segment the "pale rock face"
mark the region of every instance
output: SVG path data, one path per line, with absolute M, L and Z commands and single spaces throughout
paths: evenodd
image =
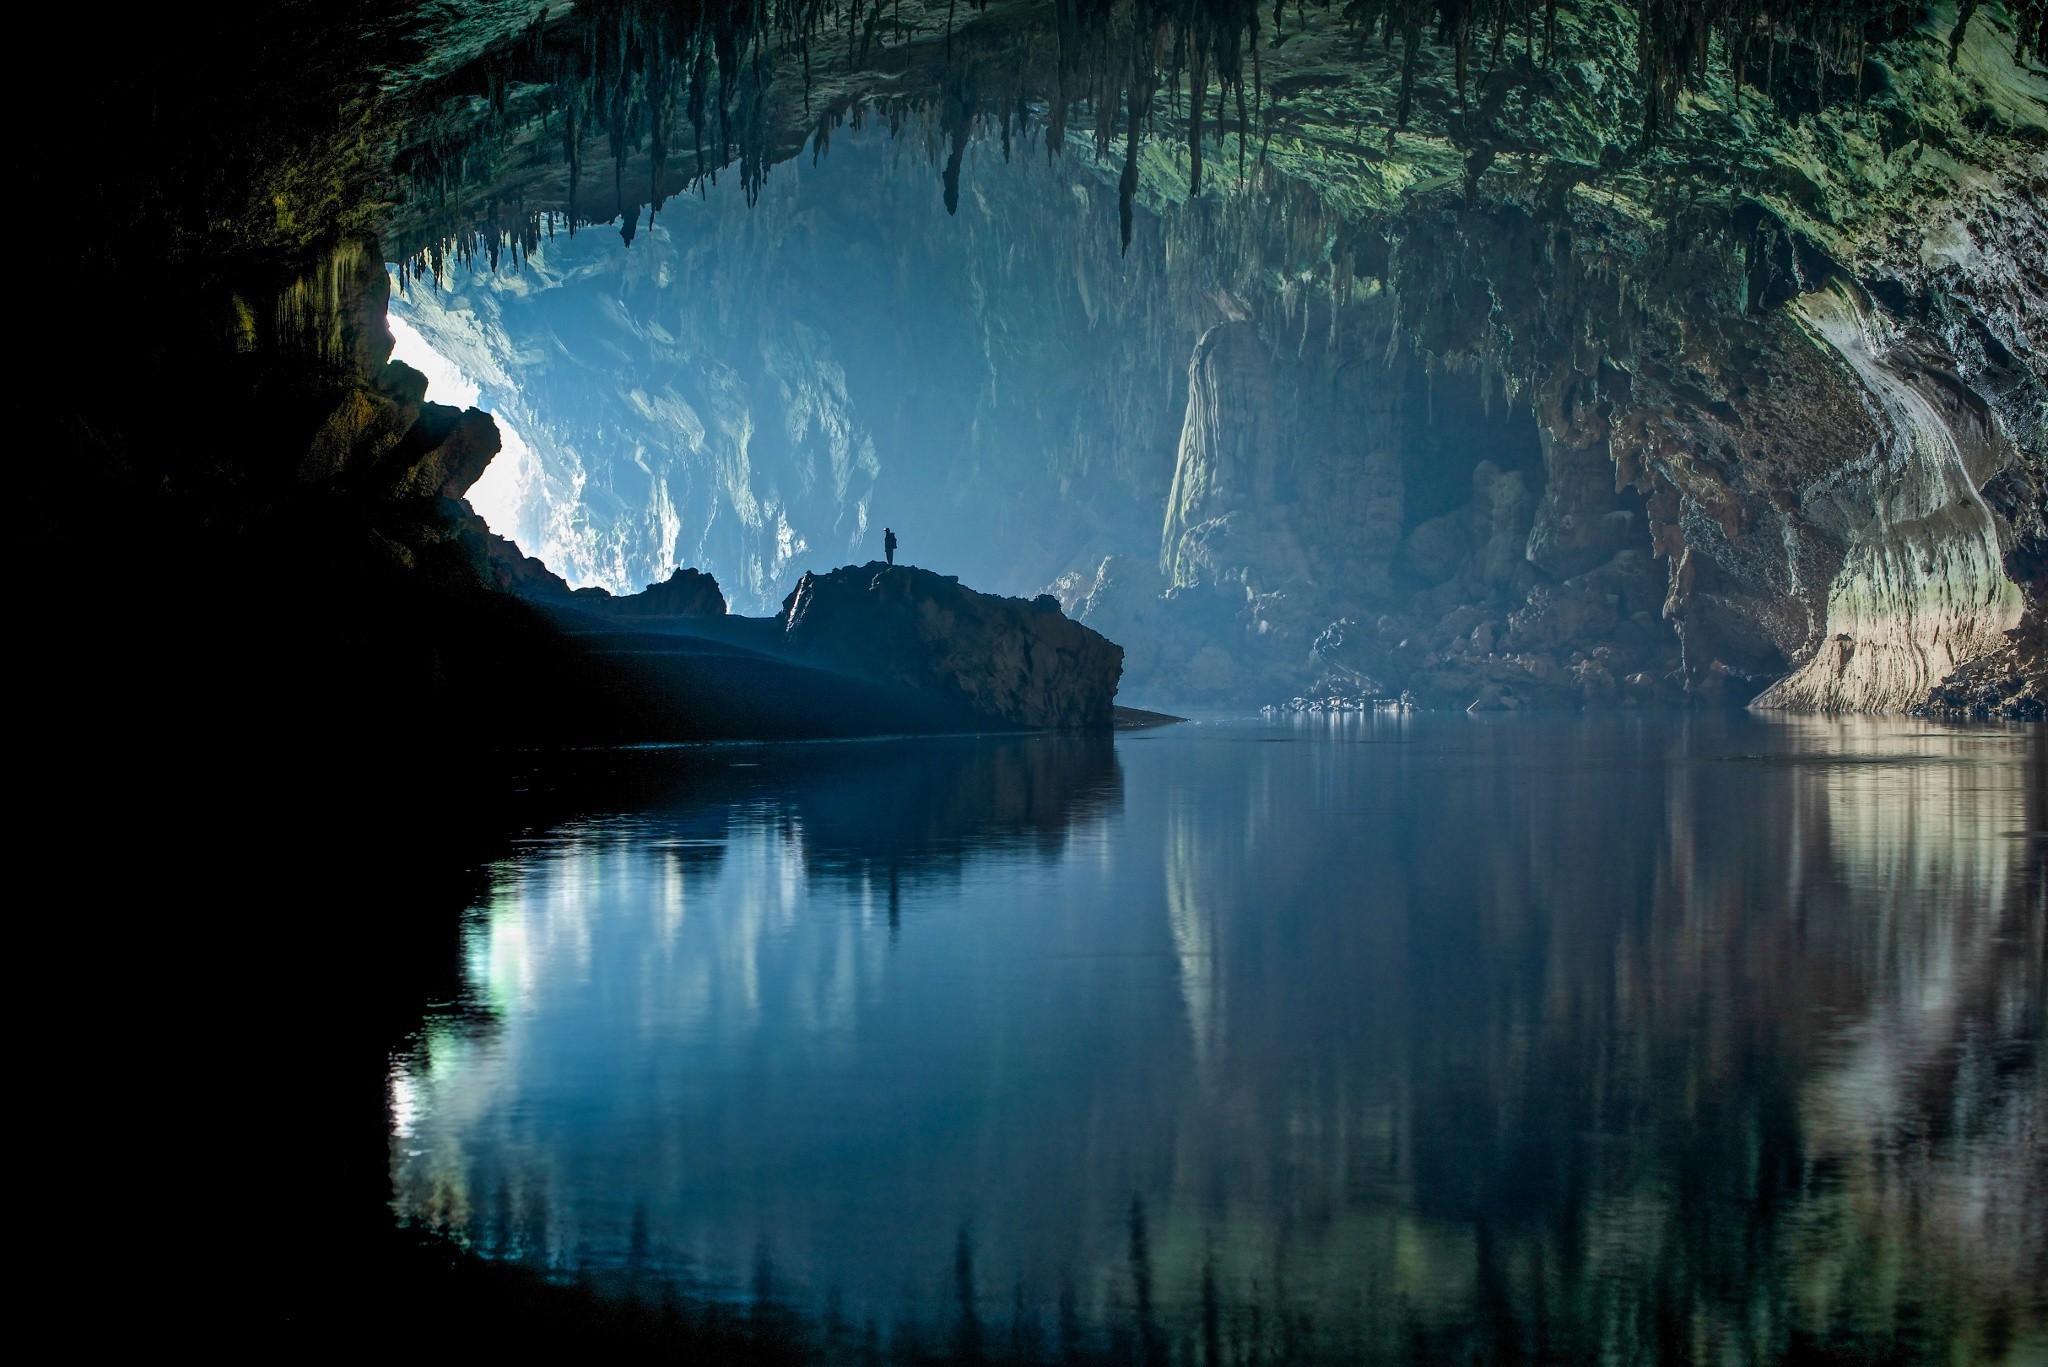
M 1171 583 L 1184 588 L 1242 576 L 1248 583 L 1338 598 L 1385 593 L 1390 562 L 1401 546 L 1404 491 L 1394 423 L 1397 395 L 1369 375 L 1298 363 L 1278 363 L 1252 323 L 1232 320 L 1205 331 L 1189 361 L 1188 400 L 1163 532 L 1162 567 Z
M 1814 656 L 1756 700 L 1758 706 L 1837 711 L 1902 711 L 1914 706 L 1956 669 L 2004 644 L 2004 633 L 2020 624 L 2022 595 L 2005 573 L 1994 519 L 1978 488 L 1995 469 L 1981 469 L 1996 434 L 1964 431 L 1929 398 L 1930 381 L 1877 316 L 1840 285 L 1802 297 L 1796 314 L 1815 339 L 1838 353 L 1861 387 L 1879 436 L 1849 492 L 1836 499 L 1848 523 L 1848 554 L 1828 590 L 1825 634 Z
M 1205 569 L 1213 572 L 1213 557 L 1202 552 L 1234 513 L 1247 519 L 1260 514 L 1261 530 L 1272 540 L 1264 555 L 1296 573 L 1305 573 L 1298 545 L 1275 513 L 1288 433 L 1297 420 L 1295 394 L 1279 386 L 1256 331 L 1247 323 L 1228 322 L 1209 329 L 1197 345 L 1189 365 L 1189 396 L 1163 534 L 1162 564 L 1170 583 L 1186 587 L 1202 582 Z M 1248 525 L 1243 535 L 1256 535 Z

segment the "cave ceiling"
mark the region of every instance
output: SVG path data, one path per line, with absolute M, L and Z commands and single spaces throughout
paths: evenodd
M 394 255 L 428 251 L 477 233 L 514 239 L 550 214 L 578 222 L 612 222 L 722 173 L 756 187 L 779 161 L 828 153 L 832 131 L 850 121 L 912 122 L 955 199 L 959 151 L 979 132 L 1091 165 L 1130 201 L 1161 213 L 1191 201 L 1226 202 L 1256 175 L 1308 188 L 1332 225 L 1370 225 L 1446 201 L 1515 203 L 1546 211 L 1602 209 L 1622 226 L 1649 230 L 1701 199 L 1757 203 L 1841 260 L 1961 168 L 2010 176 L 2041 140 L 2043 6 L 1945 8 L 1857 4 L 1672 6 L 1503 0 L 1493 4 L 1185 5 L 801 3 L 756 6 L 483 4 L 451 7 L 419 38 L 425 53 L 387 79 L 396 177 L 383 226 Z M 1311 244 L 1319 257 L 1357 244 Z

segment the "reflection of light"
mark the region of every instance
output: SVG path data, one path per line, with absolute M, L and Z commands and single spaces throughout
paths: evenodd
M 393 1135 L 400 1139 L 412 1139 L 419 1110 L 417 1087 L 409 1072 L 402 1063 L 392 1067 L 388 1081 L 388 1101 Z
M 664 862 L 661 871 L 662 892 L 659 907 L 660 942 L 665 957 L 672 958 L 675 952 L 678 937 L 683 925 L 686 912 L 684 876 L 680 861 L 670 860 Z
M 2005 831 L 2027 825 L 2021 772 L 1960 763 L 1894 725 L 1712 764 L 1683 749 L 1617 791 L 1643 800 L 1625 823 L 1603 817 L 1602 787 L 1555 790 L 1547 769 L 1497 808 L 1452 807 L 1468 776 L 1423 806 L 1437 889 L 1386 868 L 1385 852 L 1425 832 L 1351 825 L 1387 768 L 1351 767 L 1365 748 L 1304 751 L 1292 772 L 1262 749 L 1236 771 L 1139 787 L 1143 835 L 1164 865 L 1136 857 L 1121 818 L 1076 828 L 1054 862 L 970 861 L 954 896 L 917 882 L 920 919 L 898 942 L 884 932 L 889 854 L 823 879 L 835 832 L 770 810 L 734 811 L 717 841 L 609 819 L 563 828 L 494 871 L 492 893 L 470 923 L 469 1004 L 500 1003 L 495 1018 L 433 1021 L 390 1081 L 394 1209 L 487 1254 L 555 1267 L 624 1267 L 643 1207 L 647 1247 L 705 1287 L 745 1287 L 744 1250 L 773 1233 L 778 1286 L 843 1277 L 872 1305 L 941 1263 L 959 1225 L 945 1193 L 975 1192 L 978 1265 L 1072 1258 L 1082 1317 L 1108 1318 L 1129 1302 L 1129 1240 L 1102 1241 L 1096 1213 L 1129 1199 L 1132 1148 L 1160 1155 L 1146 1199 L 1153 1300 L 1166 1318 L 1214 1298 L 1231 1314 L 1320 1316 L 1370 1346 L 1462 1324 L 1497 1272 L 1511 1304 L 1625 1341 L 1693 1233 L 1744 1225 L 1781 1158 L 1811 1172 L 1730 1269 L 1762 1302 L 1669 1292 L 1704 1343 L 1767 1343 L 1828 1323 L 1876 1323 L 1910 1295 L 1952 1317 L 2020 1300 L 2041 1249 L 2040 1084 L 1994 1072 L 2036 1017 L 2045 929 Z M 1571 1203 L 1570 1272 L 1552 1272 L 1553 1234 L 1484 1232 L 1436 1196 L 1556 1144 L 1592 1177 Z M 1414 1015 L 1440 970 L 1405 917 L 1476 900 L 1486 929 L 1448 949 L 1477 993 Z M 1662 1134 L 1694 1129 L 1738 1159 L 1701 1205 L 1683 1198 Z M 1496 816 L 1485 843 L 1530 858 L 1533 882 L 1507 876 L 1447 814 Z M 1257 919 L 1307 893 L 1336 909 L 1302 926 Z M 1467 1148 L 1457 1165 L 1417 1157 L 1447 1139 Z M 1445 1121 L 1492 1114 L 1503 1129 L 1449 1132 Z M 1332 860 L 1332 840 L 1354 830 L 1375 842 Z M 1319 879 L 1296 885 L 1288 860 L 1313 858 Z

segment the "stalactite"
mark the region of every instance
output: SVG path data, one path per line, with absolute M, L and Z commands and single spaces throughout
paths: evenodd
M 1150 89 L 1134 85 L 1130 92 L 1126 121 L 1125 158 L 1119 181 L 1118 205 L 1121 247 L 1124 252 L 1128 252 L 1132 234 L 1133 204 L 1138 182 L 1138 148 L 1143 110 L 1151 95 Z
M 859 69 L 894 31 L 900 43 L 913 31 L 895 1 L 849 0 L 708 0 L 683 8 L 652 0 L 595 0 L 558 17 L 533 21 L 519 41 L 447 81 L 449 95 L 471 90 L 486 114 L 469 122 L 420 120 L 423 131 L 397 158 L 423 219 L 459 225 L 475 216 L 465 188 L 489 181 L 521 126 L 554 118 L 568 186 L 567 228 L 575 230 L 583 202 L 583 142 L 602 126 L 614 164 L 612 216 L 627 212 L 626 161 L 646 150 L 646 200 L 656 208 L 679 186 L 700 185 L 736 160 L 749 195 L 757 193 L 773 158 L 774 62 L 788 57 L 810 107 L 812 47 L 833 41 L 834 68 Z M 953 67 L 941 94 L 899 97 L 911 103 L 944 101 L 953 127 L 990 119 L 1006 145 L 1039 99 L 1047 154 L 1058 156 L 1075 117 L 1089 119 L 1099 154 L 1110 157 L 1117 117 L 1125 123 L 1119 200 L 1135 198 L 1140 138 L 1149 135 L 1162 82 L 1172 85 L 1169 110 L 1184 108 L 1189 197 L 1202 192 L 1210 127 L 1226 150 L 1234 104 L 1240 186 L 1249 182 L 1250 136 L 1262 124 L 1261 158 L 1269 154 L 1275 126 L 1261 68 L 1261 26 L 1284 21 L 1284 2 L 1265 12 L 1254 0 L 1052 0 L 1040 41 L 1030 34 L 982 40 L 953 0 L 948 0 L 945 46 Z M 1778 48 L 1814 60 L 1823 97 L 1859 98 L 1868 50 L 1904 31 L 1912 12 L 1887 0 L 1626 0 L 1635 38 L 1633 73 L 1642 145 L 1655 143 L 1670 123 L 1681 95 L 1702 80 L 1716 38 L 1738 88 L 1761 77 L 1767 97 L 1778 84 Z M 1474 140 L 1493 116 L 1471 116 L 1477 39 L 1489 36 L 1482 90 L 1500 66 L 1508 29 L 1521 24 L 1528 70 L 1535 69 L 1539 27 L 1544 66 L 1559 59 L 1561 22 L 1558 1 L 1500 0 L 1350 0 L 1338 22 L 1355 26 L 1361 50 L 1376 35 L 1391 54 L 1398 38 L 1398 92 L 1386 144 L 1417 115 L 1432 45 L 1448 58 L 1462 120 L 1468 191 L 1491 154 Z M 2039 56 L 2048 37 L 2048 0 L 2022 0 L 2003 9 L 2015 28 L 2015 57 Z M 1950 45 L 1959 51 L 1975 6 L 1959 9 Z M 948 148 L 948 200 L 957 201 L 959 166 Z M 839 107 L 811 113 L 820 121 L 846 116 L 843 93 Z M 691 124 L 688 144 L 677 137 L 678 117 Z M 1011 44 L 991 61 L 987 41 Z

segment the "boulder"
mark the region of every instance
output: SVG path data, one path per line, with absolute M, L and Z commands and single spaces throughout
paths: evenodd
M 931 696 L 935 708 L 957 710 L 992 726 L 1028 729 L 1108 730 L 1112 725 L 1114 700 L 1122 668 L 1122 648 L 1064 615 L 1057 600 L 1046 594 L 1030 600 L 983 594 L 930 571 L 872 562 L 803 577 L 784 602 L 781 616 L 784 650 L 802 660 Z
M 501 436 L 491 416 L 477 409 L 459 409 L 427 402 L 421 405 L 419 418 L 392 451 L 378 463 L 378 470 L 392 498 L 461 499 L 482 475 L 501 447 Z

